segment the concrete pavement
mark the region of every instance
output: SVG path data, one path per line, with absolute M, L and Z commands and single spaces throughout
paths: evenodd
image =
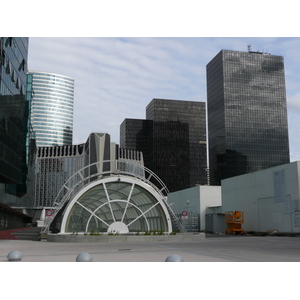
M 7 262 L 12 263 L 7 260 L 7 256 L 10 251 L 16 250 L 20 251 L 23 255 L 21 262 L 75 262 L 77 255 L 83 252 L 91 254 L 93 258 L 93 262 L 164 262 L 167 257 L 172 254 L 179 254 L 184 260 L 184 262 L 300 262 L 300 237 L 287 237 L 269 236 L 265 237 L 249 236 L 217 236 L 211 235 L 207 238 L 199 241 L 172 241 L 150 242 L 132 242 L 80 243 L 56 243 L 44 241 L 4 240 L 0 240 L 0 262 Z

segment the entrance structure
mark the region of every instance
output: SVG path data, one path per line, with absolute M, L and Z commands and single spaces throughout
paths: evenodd
M 111 233 L 127 233 L 131 232 L 157 230 L 167 232 L 171 230 L 170 218 L 167 210 L 162 198 L 149 186 L 137 179 L 126 176 L 115 176 L 103 179 L 92 183 L 78 193 L 69 204 L 62 220 L 61 233 L 70 232 L 88 232 L 95 231 Z
M 47 224 L 43 231 L 46 232 L 50 231 L 62 234 L 73 233 L 82 233 L 95 232 L 119 234 L 123 234 L 152 231 L 159 231 L 170 234 L 173 230 L 172 223 L 180 232 L 185 230 L 167 202 L 168 189 L 160 179 L 150 170 L 139 164 L 126 162 L 126 164 L 121 160 L 109 161 L 109 166 L 116 165 L 108 171 L 97 172 L 97 162 L 82 169 L 72 176 L 65 184 L 56 198 L 60 200 L 55 203 L 53 221 Z M 154 177 L 156 184 L 152 183 Z M 94 170 L 92 175 L 89 171 Z

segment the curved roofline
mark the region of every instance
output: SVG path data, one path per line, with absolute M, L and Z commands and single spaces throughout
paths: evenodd
M 43 73 L 45 74 L 56 75 L 68 78 L 74 80 L 74 78 L 69 76 L 58 73 L 43 71 L 30 71 L 32 70 L 28 71 L 28 74 L 43 74 Z
M 96 180 L 84 187 L 75 195 L 73 197 L 68 203 L 65 209 L 61 223 L 61 229 L 60 234 L 65 234 L 66 224 L 71 210 L 78 199 L 83 195 L 94 187 L 100 185 L 104 183 L 117 182 L 124 182 L 139 186 L 148 192 L 157 200 L 161 207 L 164 213 L 169 233 L 172 231 L 171 217 L 166 206 L 166 202 L 164 201 L 163 196 L 158 193 L 155 189 L 143 181 L 138 179 L 131 176 L 117 175 L 113 176 Z

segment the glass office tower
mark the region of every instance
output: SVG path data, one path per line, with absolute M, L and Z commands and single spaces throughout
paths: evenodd
M 173 146 L 169 153 L 180 150 L 182 152 L 180 156 L 181 158 L 177 165 L 183 169 L 187 167 L 189 180 L 188 187 L 192 187 L 198 184 L 202 185 L 207 184 L 207 165 L 206 142 L 206 111 L 205 102 L 195 101 L 160 99 L 154 98 L 148 105 L 146 108 L 146 119 L 152 120 L 156 122 L 168 122 L 171 127 L 176 128 L 181 133 L 177 136 L 170 131 L 169 140 L 165 139 L 165 143 L 157 143 L 156 147 L 158 156 L 159 154 L 159 149 L 170 148 L 170 144 Z M 161 125 L 156 127 L 156 132 L 161 134 L 165 130 Z M 188 153 L 182 149 L 188 148 Z
M 206 143 L 206 111 L 204 102 L 160 99 L 153 99 L 146 108 L 146 120 L 130 119 L 125 119 L 120 127 L 120 146 L 124 148 L 141 151 L 143 154 L 145 166 L 158 175 L 168 188 L 170 192 L 192 187 L 198 184 L 207 184 L 207 166 Z
M 52 73 L 31 71 L 29 75 L 32 79 L 32 94 L 31 119 L 31 123 L 36 139 L 37 147 L 72 145 L 73 127 L 73 113 L 74 91 L 74 79 L 66 76 Z
M 283 57 L 260 52 L 246 52 L 222 50 L 207 64 L 207 97 L 209 156 L 210 183 L 214 185 L 220 185 L 222 179 L 272 167 L 290 162 L 289 151 L 288 130 L 284 65 Z
M 28 53 L 28 38 L 24 37 L 1 37 L 0 40 L 0 180 L 1 190 L 5 192 L 3 195 L 0 191 L 1 197 L 1 202 L 7 202 L 7 194 L 21 197 L 26 191 L 26 175 L 27 171 L 26 164 L 26 150 L 25 146 L 26 134 L 26 120 L 28 107 L 25 100 L 26 86 L 27 63 Z

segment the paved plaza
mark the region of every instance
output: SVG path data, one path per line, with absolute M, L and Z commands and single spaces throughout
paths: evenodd
M 16 250 L 20 251 L 23 256 L 21 262 L 75 262 L 78 255 L 84 252 L 89 253 L 92 257 L 94 262 L 164 262 L 169 255 L 176 254 L 181 256 L 185 262 L 300 262 L 300 237 L 288 237 L 268 236 L 264 237 L 252 236 L 227 236 L 207 235 L 207 238 L 200 241 L 177 241 L 155 242 L 122 242 L 72 243 L 64 243 L 41 241 L 9 240 L 0 240 L 0 262 L 15 263 L 8 261 L 7 256 L 11 251 Z

